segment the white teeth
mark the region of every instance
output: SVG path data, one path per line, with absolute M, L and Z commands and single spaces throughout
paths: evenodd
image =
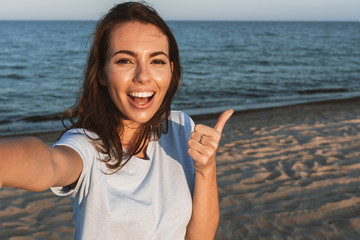
M 144 98 L 150 97 L 154 95 L 154 92 L 130 92 L 129 94 L 131 97 Z

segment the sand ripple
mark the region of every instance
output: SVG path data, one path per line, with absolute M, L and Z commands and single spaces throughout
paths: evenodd
M 217 235 L 217 239 L 360 239 L 360 110 L 341 109 L 341 105 L 331 110 L 330 105 L 323 108 L 314 106 L 303 108 L 299 106 L 292 109 L 279 109 L 254 116 L 240 116 L 231 121 L 238 120 L 237 124 L 233 126 L 238 135 L 233 141 L 228 141 L 219 149 L 218 160 L 218 180 L 220 188 L 221 222 Z

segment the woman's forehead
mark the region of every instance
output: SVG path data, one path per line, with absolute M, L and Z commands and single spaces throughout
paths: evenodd
M 113 47 L 122 46 L 126 45 L 130 46 L 142 44 L 145 45 L 150 45 L 147 47 L 163 48 L 162 50 L 168 49 L 168 40 L 166 35 L 156 26 L 152 24 L 145 24 L 138 22 L 129 22 L 117 26 L 111 33 L 110 40 L 110 44 Z

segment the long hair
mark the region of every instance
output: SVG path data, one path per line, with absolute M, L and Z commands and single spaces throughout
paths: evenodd
M 115 6 L 97 23 L 85 70 L 84 79 L 81 94 L 75 105 L 65 111 L 63 118 L 63 124 L 67 130 L 74 128 L 82 128 L 95 133 L 99 136 L 99 139 L 93 139 L 97 144 L 99 151 L 108 157 L 103 160 L 108 168 L 118 170 L 133 156 L 141 152 L 144 148 L 147 140 L 156 140 L 160 138 L 161 134 L 167 132 L 167 121 L 170 114 L 172 101 L 180 83 L 181 75 L 181 67 L 177 43 L 169 27 L 153 8 L 149 7 L 145 3 L 133 2 L 126 2 Z M 142 124 L 133 137 L 126 152 L 123 151 L 122 144 L 120 136 L 123 132 L 124 127 L 122 121 L 123 115 L 117 108 L 111 99 L 106 87 L 100 84 L 101 80 L 105 78 L 104 70 L 111 32 L 119 25 L 128 22 L 138 22 L 146 24 L 152 24 L 159 28 L 167 37 L 169 46 L 169 55 L 170 61 L 173 65 L 172 76 L 169 87 L 162 103 L 158 110 L 148 122 Z M 69 119 L 71 124 L 68 128 L 64 122 L 65 119 Z

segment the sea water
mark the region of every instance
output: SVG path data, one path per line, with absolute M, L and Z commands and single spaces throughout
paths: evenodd
M 360 22 L 254 22 L 168 21 L 178 42 L 183 70 L 182 84 L 173 103 L 173 109 L 186 111 L 190 115 L 210 113 L 216 113 L 228 108 L 239 110 L 263 108 L 301 103 L 354 97 L 360 95 Z M 96 25 L 96 21 L 0 21 L 0 135 L 38 131 L 58 130 L 62 128 L 60 117 L 63 111 L 75 103 L 83 77 L 83 73 L 92 34 Z

